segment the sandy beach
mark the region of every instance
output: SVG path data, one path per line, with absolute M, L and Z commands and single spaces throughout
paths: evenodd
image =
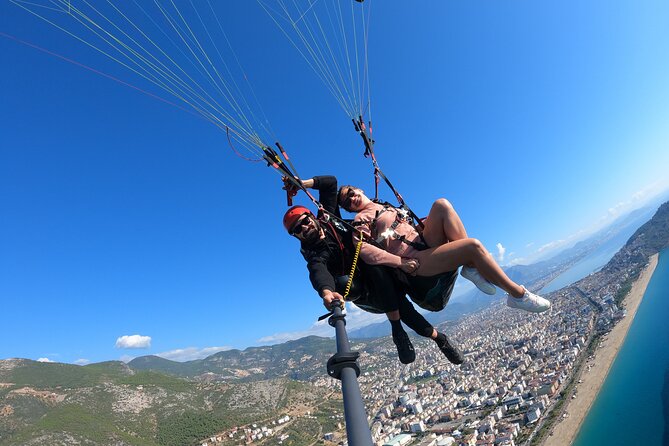
M 577 379 L 582 381 L 577 388 L 577 398 L 569 399 L 563 410 L 568 416 L 557 423 L 553 429 L 553 435 L 547 437 L 543 444 L 545 446 L 562 446 L 572 444 L 584 419 L 593 403 L 603 383 L 618 352 L 622 345 L 639 306 L 651 277 L 657 265 L 659 256 L 656 254 L 650 258 L 649 264 L 642 272 L 639 278 L 634 284 L 623 303 L 623 307 L 627 309 L 627 316 L 623 319 L 606 335 L 602 339 L 599 346 L 596 350 L 594 359 L 587 361 L 586 365 L 582 368 Z M 587 365 L 591 365 L 590 370 Z

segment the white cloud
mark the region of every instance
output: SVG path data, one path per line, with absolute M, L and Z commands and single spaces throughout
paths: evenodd
M 559 250 L 564 249 L 577 242 L 581 238 L 583 238 L 584 231 L 582 230 L 563 239 L 557 240 L 546 243 L 525 256 L 511 259 L 507 262 L 506 266 L 523 265 L 528 265 L 550 256 Z M 513 257 L 515 253 L 510 253 L 508 257 Z M 532 243 L 525 247 L 529 247 L 535 243 Z
M 589 226 L 574 233 L 562 239 L 553 241 L 546 243 L 534 251 L 521 258 L 514 259 L 508 262 L 509 266 L 520 264 L 530 264 L 549 257 L 558 251 L 572 246 L 579 241 L 585 239 L 608 225 L 613 223 L 616 219 L 646 205 L 661 194 L 666 192 L 669 183 L 658 181 L 647 186 L 631 195 L 630 199 L 620 201 L 607 209 L 606 214 L 602 216 L 595 222 Z M 531 248 L 535 243 L 528 243 L 525 248 Z
M 313 335 L 325 337 L 329 337 L 334 335 L 333 329 L 327 323 L 327 319 L 313 324 L 309 329 L 298 331 L 278 333 L 260 338 L 256 342 L 257 344 L 266 345 L 276 344 L 301 338 L 306 336 Z
M 90 364 L 91 361 L 87 359 L 82 359 L 84 358 L 80 359 L 79 359 L 73 362 L 73 364 L 78 365 L 85 365 Z
M 559 239 L 561 240 L 557 240 L 549 242 L 541 246 L 536 252 L 539 254 L 557 249 L 563 246 L 567 243 L 567 240 L 563 239 Z M 574 237 L 574 236 L 570 236 L 569 239 L 575 238 Z
M 614 217 L 620 215 L 625 209 L 629 204 L 629 201 L 628 203 L 622 202 L 618 202 L 615 206 L 608 209 L 608 215 L 606 216 Z M 634 195 L 636 196 L 638 193 Z
M 44 357 L 37 359 L 37 362 L 49 363 L 53 363 L 56 362 L 48 358 Z
M 386 321 L 388 320 L 385 314 L 374 314 L 363 310 L 351 303 L 347 303 L 347 314 L 346 323 L 347 329 L 354 330 L 364 327 L 371 324 Z M 334 329 L 328 325 L 333 335 Z
M 157 353 L 156 355 L 165 359 L 182 362 L 192 360 L 201 359 L 221 351 L 229 350 L 233 347 L 224 346 L 222 347 L 204 347 L 206 348 L 190 347 L 181 349 L 177 349 L 161 353 Z
M 150 348 L 151 344 L 151 336 L 131 335 L 125 335 L 120 337 L 116 341 L 115 347 L 121 349 L 135 349 Z
M 327 319 L 315 323 L 309 328 L 305 330 L 281 333 L 263 337 L 257 340 L 256 343 L 261 344 L 275 344 L 297 339 L 307 336 L 313 335 L 325 337 L 330 337 L 334 336 L 334 328 L 328 325 Z M 349 332 L 369 325 L 387 320 L 386 314 L 376 314 L 368 313 L 347 301 L 346 320 L 346 327 Z
M 497 243 L 496 245 L 498 252 L 498 260 L 503 263 L 506 250 L 506 249 L 501 243 Z
M 619 202 L 608 209 L 606 214 L 601 217 L 598 222 L 585 232 L 594 232 L 622 215 L 628 213 L 645 205 L 655 198 L 666 192 L 669 184 L 665 181 L 657 181 L 648 185 L 642 189 L 636 192 L 627 200 Z

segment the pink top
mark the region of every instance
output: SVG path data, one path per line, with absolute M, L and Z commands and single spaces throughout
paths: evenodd
M 368 243 L 363 243 L 360 253 L 361 258 L 365 263 L 373 265 L 382 265 L 394 267 L 400 267 L 402 258 L 414 258 L 419 251 L 406 243 L 396 239 L 391 235 L 381 242 L 382 249 Z M 384 212 L 384 206 L 370 201 L 354 218 L 354 222 L 363 224 L 356 227 L 366 235 L 376 238 L 392 226 L 397 218 L 397 211 L 393 208 L 387 208 Z M 397 236 L 405 236 L 408 241 L 420 241 L 419 235 L 413 226 L 404 220 L 395 227 L 394 231 Z M 372 235 L 370 227 L 372 222 L 376 217 L 378 211 L 379 216 L 376 222 L 376 231 Z M 354 235 L 355 243 L 360 239 Z

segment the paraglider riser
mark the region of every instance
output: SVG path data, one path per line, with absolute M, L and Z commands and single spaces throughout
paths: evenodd
M 356 373 L 356 377 L 360 377 L 360 369 L 357 363 L 357 360 L 359 356 L 359 352 L 347 352 L 343 353 L 336 353 L 327 361 L 327 371 L 330 376 L 341 381 L 341 373 L 344 368 L 352 368 Z
M 356 377 L 360 377 L 360 369 L 357 363 L 357 360 L 359 356 L 359 352 L 344 351 L 335 353 L 332 357 L 330 357 L 327 363 L 327 371 L 330 376 L 341 381 L 341 373 L 344 368 L 351 367 L 356 373 Z M 337 322 L 341 321 L 346 326 L 345 314 L 338 312 L 334 314 L 328 319 L 329 326 L 336 327 Z

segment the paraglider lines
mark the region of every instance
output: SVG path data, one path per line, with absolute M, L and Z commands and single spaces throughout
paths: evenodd
M 341 0 L 318 0 L 308 3 L 307 9 L 301 9 L 297 2 L 293 0 L 293 7 L 288 6 L 283 0 L 256 0 L 325 85 L 348 116 L 353 119 L 364 113 L 370 102 L 367 56 L 368 34 L 367 25 L 370 17 L 365 17 L 365 6 L 360 2 L 351 2 L 351 13 L 350 20 L 345 19 Z M 363 97 L 367 97 L 368 104 L 363 106 Z M 326 23 L 319 16 L 327 16 Z M 328 21 L 330 26 L 325 26 Z M 361 27 L 361 31 L 356 30 Z
M 229 139 L 234 139 L 247 151 L 260 158 L 264 144 L 260 135 L 254 129 L 254 125 L 274 136 L 263 110 L 264 121 L 259 120 L 242 92 L 203 18 L 191 0 L 190 4 L 197 19 L 193 24 L 198 24 L 204 31 L 205 41 L 200 39 L 182 11 L 171 1 L 171 10 L 155 1 L 155 6 L 171 30 L 170 34 L 135 0 L 134 5 L 177 50 L 177 54 L 194 67 L 196 72 L 213 90 L 216 96 L 225 100 L 229 111 L 218 102 L 214 95 L 190 74 L 126 13 L 109 0 L 107 2 L 113 10 L 104 12 L 85 0 L 78 7 L 74 7 L 69 0 L 50 0 L 57 8 L 46 8 L 42 5 L 22 0 L 9 0 L 14 4 L 75 39 L 189 106 L 192 111 L 226 132 Z M 100 71 L 69 60 L 74 63 L 181 109 L 187 110 L 161 97 Z M 218 64 L 223 67 L 229 78 L 224 78 L 205 48 L 204 41 L 209 43 L 217 54 Z M 241 71 L 241 65 L 209 1 L 208 6 Z M 49 10 L 65 13 L 58 17 L 44 16 Z M 256 96 L 244 72 L 247 85 L 258 103 Z M 118 19 L 114 20 L 109 12 L 117 15 Z M 146 45 L 158 52 L 153 54 Z M 88 9 L 89 13 L 85 12 L 82 7 Z M 42 13 L 36 10 L 42 7 Z

